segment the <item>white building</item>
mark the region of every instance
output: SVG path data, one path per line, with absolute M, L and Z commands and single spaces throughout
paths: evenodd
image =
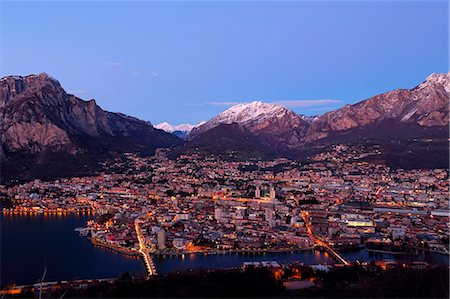
M 162 250 L 166 248 L 165 241 L 166 243 L 166 237 L 164 229 L 160 229 L 157 233 L 157 239 L 158 249 Z

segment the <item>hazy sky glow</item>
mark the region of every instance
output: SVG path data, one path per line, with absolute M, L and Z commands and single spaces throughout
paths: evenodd
M 235 103 L 257 100 L 282 104 L 299 113 L 310 115 L 319 114 L 394 88 L 410 88 L 418 84 L 433 72 L 448 72 L 448 18 L 449 10 L 447 1 L 380 2 L 273 2 L 1 2 L 1 76 L 46 72 L 59 80 L 67 92 L 75 94 L 85 100 L 95 98 L 98 104 L 108 111 L 119 111 L 155 123 L 166 121 L 176 123 L 205 121 Z

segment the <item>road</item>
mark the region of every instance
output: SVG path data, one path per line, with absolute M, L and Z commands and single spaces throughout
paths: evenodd
M 137 236 L 139 243 L 139 247 L 140 245 L 139 251 L 143 256 L 145 264 L 147 270 L 148 276 L 157 275 L 156 268 L 154 264 L 153 260 L 145 244 L 145 240 L 142 235 L 141 229 L 139 223 L 140 221 L 138 217 L 135 221 L 135 228 Z
M 302 217 L 306 227 L 309 237 L 313 241 L 316 246 L 320 246 L 322 247 L 331 255 L 336 259 L 342 263 L 347 266 L 351 265 L 352 264 L 335 251 L 324 241 L 317 238 L 312 231 L 307 218 L 308 214 L 308 212 L 302 212 Z

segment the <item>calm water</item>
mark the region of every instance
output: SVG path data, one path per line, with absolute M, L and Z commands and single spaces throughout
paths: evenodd
M 322 263 L 333 264 L 334 260 L 325 252 L 313 251 L 297 251 L 299 252 L 294 252 L 255 254 L 233 253 L 221 255 L 187 254 L 184 256 L 164 256 L 166 257 L 159 256 L 154 258 L 155 265 L 157 269 L 158 273 L 162 274 L 200 268 L 200 269 L 225 268 L 241 267 L 244 262 L 253 261 L 277 261 L 282 264 L 297 261 L 307 264 L 317 264 Z
M 89 240 L 78 235 L 73 228 L 84 226 L 86 222 L 91 216 L 85 215 L 54 215 L 50 216 L 36 215 L 0 215 L 1 221 L 1 286 L 12 283 L 25 284 L 38 282 L 46 265 L 47 271 L 45 281 L 92 278 L 108 278 L 117 277 L 126 272 L 135 275 L 145 275 L 145 270 L 143 262 L 139 257 L 131 258 L 112 251 L 92 246 Z M 209 255 L 197 254 L 188 254 L 184 256 L 177 256 L 155 257 L 155 263 L 158 273 L 163 274 L 198 268 L 204 269 L 240 267 L 245 261 L 256 261 L 273 260 L 283 263 L 298 261 L 309 264 L 327 263 L 331 265 L 334 261 L 326 253 L 314 251 L 303 251 L 290 253 L 242 254 Z M 371 253 L 364 250 L 354 250 L 341 253 L 348 259 L 364 261 L 385 259 L 390 260 L 411 260 L 411 256 L 395 256 L 387 254 Z M 422 253 L 412 259 L 448 265 L 448 256 L 439 254 Z
M 340 252 L 342 256 L 351 261 L 370 261 L 374 260 L 399 261 L 422 261 L 430 263 L 430 264 L 449 265 L 449 256 L 444 254 L 433 253 L 424 251 L 419 251 L 417 255 L 395 255 L 383 253 L 373 252 L 369 252 L 365 250 L 357 249 L 359 250 L 345 250 Z
M 45 281 L 53 281 L 82 278 L 107 278 L 116 277 L 125 272 L 132 274 L 145 274 L 145 266 L 139 257 L 131 258 L 112 251 L 92 246 L 88 239 L 80 237 L 73 229 L 85 225 L 90 216 L 84 215 L 54 215 L 50 216 L 38 215 L 14 215 L 6 214 L 1 216 L 1 286 L 11 283 L 24 284 L 37 282 L 42 276 L 45 266 L 47 266 Z

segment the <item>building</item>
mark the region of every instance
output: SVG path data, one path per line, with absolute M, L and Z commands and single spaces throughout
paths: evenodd
M 274 226 L 273 215 L 273 210 L 269 207 L 265 209 L 265 219 L 268 224 L 269 227 L 273 227 Z
M 260 186 L 257 186 L 255 192 L 255 198 L 260 198 L 261 196 L 261 191 L 259 187 Z
M 274 187 L 272 185 L 270 188 L 269 196 L 270 200 L 276 199 L 275 198 L 276 194 L 275 193 Z
M 158 249 L 161 250 L 165 249 L 166 247 L 165 243 L 166 241 L 166 235 L 164 229 L 160 229 L 157 233 L 157 239 Z
M 218 207 L 215 207 L 214 212 L 214 216 L 216 221 L 220 222 L 222 217 L 222 208 Z
M 183 238 L 174 238 L 173 241 L 173 245 L 176 249 L 181 250 L 185 249 L 185 239 Z

